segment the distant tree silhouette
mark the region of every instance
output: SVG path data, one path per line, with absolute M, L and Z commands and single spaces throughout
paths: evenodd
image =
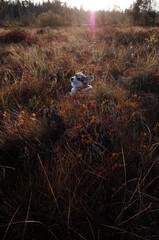
M 155 23 L 156 16 L 157 16 L 155 11 L 154 11 L 152 6 L 153 2 L 153 0 L 138 0 L 133 4 L 131 14 L 133 19 L 133 23 L 139 25 L 137 24 L 144 25 L 151 25 Z
M 86 24 L 90 24 L 90 12 L 84 10 L 82 5 L 80 9 L 76 8 L 77 7 L 71 8 L 66 4 L 58 0 L 49 0 L 42 3 L 41 4 L 33 3 L 32 0 L 0 0 L 0 25 L 3 26 L 7 22 L 13 24 L 16 22 L 24 26 L 30 25 L 39 26 L 47 26 L 47 24 L 50 26 L 56 26 L 76 24 L 77 25 Z M 152 6 L 153 0 L 137 0 L 130 9 L 128 9 L 123 12 L 118 8 L 114 8 L 113 11 L 104 11 L 104 10 L 96 12 L 96 25 L 104 25 L 108 24 L 113 25 L 118 25 L 127 23 L 131 22 L 128 20 L 131 19 L 133 24 L 138 25 L 154 25 L 156 18 L 156 12 L 154 11 Z

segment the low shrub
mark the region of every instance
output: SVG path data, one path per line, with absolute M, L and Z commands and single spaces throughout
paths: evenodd
M 49 11 L 48 12 L 42 13 L 38 16 L 37 20 L 38 26 L 43 27 L 51 26 L 51 27 L 55 26 L 59 26 L 63 25 L 63 19 L 60 15 L 56 14 L 52 13 L 54 12 Z
M 135 32 L 131 31 L 125 32 L 117 31 L 119 32 L 116 32 L 114 36 L 116 41 L 117 41 L 118 44 L 123 44 L 121 45 L 127 46 L 131 44 L 135 44 L 133 45 L 139 44 L 141 45 L 145 43 L 147 38 L 149 38 L 151 33 L 143 31 L 139 31 Z
M 21 43 L 25 43 L 29 45 L 33 44 L 37 42 L 37 37 L 26 32 L 22 30 L 14 30 L 12 31 L 11 29 L 11 31 L 4 33 L 0 35 L 0 43 L 3 44 L 9 44 L 16 43 L 14 44 Z
M 132 78 L 129 85 L 130 89 L 133 93 L 139 93 L 143 91 L 148 93 L 152 93 L 157 94 L 159 93 L 159 78 L 158 73 L 152 72 L 140 71 L 142 72 L 139 72 L 135 75 Z

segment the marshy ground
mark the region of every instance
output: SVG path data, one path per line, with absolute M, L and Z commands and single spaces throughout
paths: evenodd
M 73 28 L 46 29 L 25 29 L 7 30 L 1 29 L 0 34 L 0 180 L 1 187 L 0 194 L 0 231 L 1 239 L 88 239 L 98 240 L 103 239 L 152 239 L 156 240 L 159 236 L 159 88 L 159 28 L 140 28 L 136 27 L 126 28 L 105 27 L 99 28 L 92 32 L 87 26 Z M 87 94 L 78 94 L 72 97 L 68 95 L 71 88 L 69 78 L 79 71 L 83 71 L 87 75 L 94 75 L 93 89 Z M 51 109 L 56 107 L 64 128 L 57 129 L 56 119 L 49 119 L 49 124 L 42 114 L 47 107 Z

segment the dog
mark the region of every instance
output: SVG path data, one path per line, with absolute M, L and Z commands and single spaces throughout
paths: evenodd
M 79 72 L 74 75 L 76 76 L 71 77 L 70 80 L 72 88 L 70 94 L 71 95 L 77 94 L 75 93 L 78 91 L 85 92 L 92 88 L 92 86 L 88 83 L 91 83 L 94 79 L 94 77 L 92 76 L 88 76 L 88 77 L 83 74 L 82 72 Z

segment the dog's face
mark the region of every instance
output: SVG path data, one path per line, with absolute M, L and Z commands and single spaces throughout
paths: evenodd
M 77 73 L 76 73 L 74 77 L 70 77 L 72 78 L 70 79 L 72 87 L 76 86 L 77 87 L 82 87 L 83 85 L 87 85 L 91 82 L 93 81 L 94 77 L 92 76 L 87 77 L 81 72 Z
M 88 89 L 92 88 L 92 86 L 88 84 L 93 81 L 94 77 L 92 76 L 87 77 L 81 72 L 78 73 L 77 72 L 73 78 L 72 76 L 70 80 L 72 88 L 70 94 L 71 95 L 75 94 L 80 88 L 82 91 L 83 92 L 87 91 Z

